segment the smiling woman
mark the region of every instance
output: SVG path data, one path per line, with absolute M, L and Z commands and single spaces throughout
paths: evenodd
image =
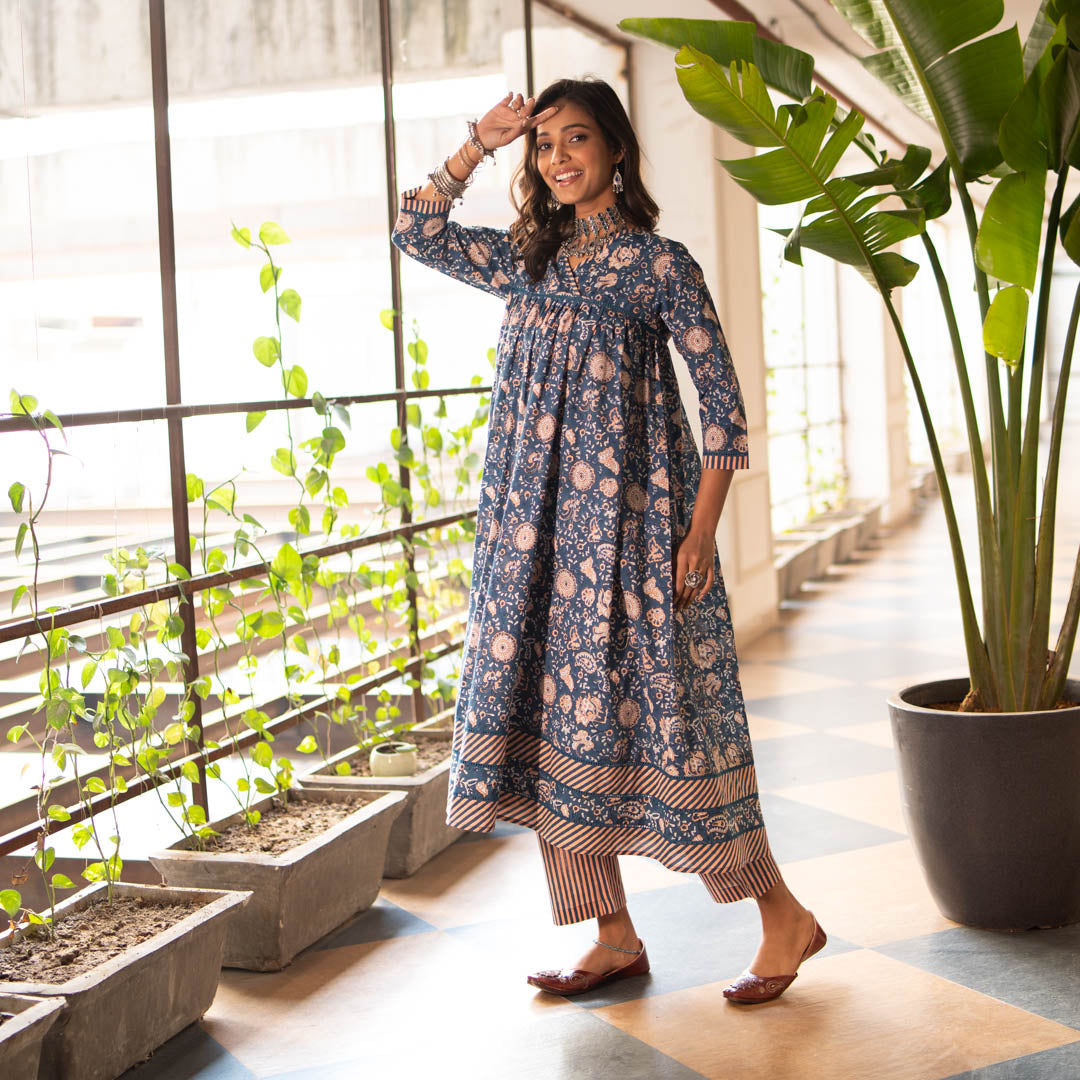
M 824 932 L 784 886 L 765 833 L 727 600 L 715 545 L 717 523 L 734 469 L 748 466 L 747 424 L 738 379 L 701 267 L 683 244 L 654 232 L 659 210 L 642 183 L 637 137 L 613 88 L 598 79 L 564 80 L 549 85 L 535 100 L 509 94 L 472 125 L 460 151 L 429 174 L 430 184 L 402 192 L 392 242 L 417 261 L 505 300 L 476 529 L 468 620 L 452 741 L 447 824 L 486 833 L 501 819 L 528 826 L 537 833 L 557 925 L 597 917 L 600 936 L 566 976 L 548 969 L 528 977 L 533 986 L 564 995 L 648 971 L 648 958 L 628 914 L 616 856 L 649 855 L 673 870 L 697 874 L 718 903 L 758 897 L 766 936 L 750 970 L 783 973 L 763 978 L 749 972 L 724 992 L 731 1001 L 767 1001 L 785 991 L 801 961 L 824 945 Z M 449 217 L 477 161 L 525 134 L 525 148 L 512 196 L 520 214 L 508 229 L 463 226 Z M 698 392 L 704 444 L 699 458 L 679 396 L 668 340 L 681 351 Z

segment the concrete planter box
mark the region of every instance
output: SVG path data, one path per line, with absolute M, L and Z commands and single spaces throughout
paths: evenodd
M 14 1014 L 0 1026 L 0 1074 L 7 1080 L 37 1080 L 43 1039 L 58 1018 L 66 1003 L 64 997 L 40 998 L 24 995 L 0 994 L 0 1013 Z
M 192 851 L 190 837 L 148 857 L 169 884 L 225 889 L 247 889 L 254 893 L 249 904 L 229 926 L 224 951 L 223 966 L 263 971 L 280 970 L 305 948 L 372 904 L 378 895 L 391 825 L 403 809 L 406 796 L 402 792 L 372 791 L 366 803 L 326 831 L 281 854 L 212 852 Z M 292 789 L 289 799 L 341 802 L 353 797 L 357 791 L 336 786 L 317 789 Z M 244 819 L 242 811 L 210 824 L 218 830 Z M 272 796 L 252 804 L 254 809 L 264 810 L 271 804 Z
M 401 777 L 338 776 L 333 772 L 336 765 L 355 756 L 358 751 L 356 746 L 337 753 L 315 771 L 298 777 L 301 785 L 309 790 L 329 786 L 375 791 L 390 790 L 403 793 L 406 798 L 404 809 L 392 826 L 382 875 L 388 878 L 401 878 L 409 876 L 462 835 L 465 831 L 446 824 L 446 806 L 448 794 L 452 730 L 417 726 L 401 734 L 421 746 L 435 743 L 445 745 L 447 756 L 445 760 L 417 774 Z
M 59 984 L 0 982 L 0 994 L 30 995 L 63 1003 L 56 1021 L 44 1036 L 38 1075 L 42 1080 L 113 1080 L 204 1014 L 214 999 L 219 979 L 226 932 L 252 895 L 247 892 L 227 892 L 120 883 L 114 885 L 114 896 L 138 896 L 165 903 L 197 896 L 207 901 L 202 907 L 154 937 L 87 972 Z M 56 905 L 57 924 L 66 914 L 104 901 L 107 885 L 102 882 L 82 890 Z M 0 935 L 0 949 L 14 940 L 10 930 Z

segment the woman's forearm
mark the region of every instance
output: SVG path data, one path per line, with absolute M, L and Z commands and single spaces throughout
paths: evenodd
M 708 534 L 715 533 L 734 474 L 734 470 L 729 468 L 703 468 L 691 518 L 690 529 L 701 529 Z
M 478 151 L 466 140 L 459 149 L 449 156 L 447 160 L 447 169 L 456 179 L 463 180 L 467 178 L 479 163 Z M 432 183 L 429 179 L 416 194 L 417 198 L 426 201 L 444 198 L 436 190 Z

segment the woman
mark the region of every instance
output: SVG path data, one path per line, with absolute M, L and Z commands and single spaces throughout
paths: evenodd
M 557 926 L 596 917 L 598 937 L 570 969 L 536 971 L 527 981 L 554 994 L 570 995 L 649 970 L 648 957 L 627 911 L 618 854 L 650 855 L 672 870 L 697 873 L 718 903 L 756 897 L 764 931 L 750 967 L 723 992 L 734 1003 L 758 1003 L 776 998 L 790 985 L 801 962 L 825 945 L 825 932 L 784 885 L 764 831 L 727 602 L 713 537 L 734 469 L 748 465 L 746 425 L 739 386 L 702 271 L 684 245 L 653 232 L 659 211 L 640 179 L 638 140 L 615 92 L 602 80 L 557 80 L 534 99 L 510 93 L 469 128 L 469 138 L 419 187 L 402 192 L 392 242 L 420 262 L 505 299 L 477 524 L 468 624 L 454 727 L 447 823 L 466 830 L 491 831 L 497 818 L 526 825 L 537 833 Z M 508 230 L 463 226 L 447 218 L 481 160 L 525 134 L 524 159 L 516 174 L 518 218 Z M 704 447 L 700 460 L 681 405 L 667 341 L 669 335 L 685 358 L 699 393 Z

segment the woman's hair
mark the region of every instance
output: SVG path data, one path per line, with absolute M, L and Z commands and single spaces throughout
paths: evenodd
M 640 175 L 640 149 L 634 130 L 618 96 L 607 82 L 592 76 L 581 79 L 561 79 L 549 84 L 537 97 L 532 111 L 535 116 L 560 99 L 576 103 L 591 115 L 613 153 L 622 147 L 625 153 L 619 164 L 625 189 L 615 196 L 618 208 L 627 222 L 653 231 L 658 220 L 659 208 L 646 189 Z M 509 236 L 524 257 L 526 269 L 534 282 L 542 279 L 561 242 L 573 236 L 575 212 L 574 205 L 559 203 L 556 209 L 551 206 L 551 190 L 544 180 L 537 165 L 537 126 L 525 131 L 524 157 L 511 181 L 511 199 L 519 217 L 509 228 Z M 520 203 L 515 194 L 515 185 L 521 197 Z

